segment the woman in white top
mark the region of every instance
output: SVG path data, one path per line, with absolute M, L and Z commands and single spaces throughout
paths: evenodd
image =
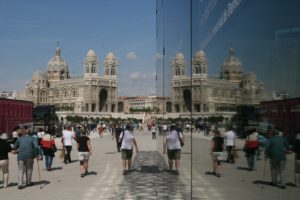
M 184 141 L 184 139 L 182 133 L 178 131 L 175 125 L 171 125 L 170 128 L 170 132 L 167 134 L 165 143 L 164 144 L 164 153 L 168 152 L 167 153 L 169 161 L 169 166 L 170 170 L 173 170 L 173 160 L 175 163 L 175 174 L 179 175 L 180 160 L 181 154 L 181 147 L 180 140 Z
M 119 137 L 119 141 L 121 144 L 121 153 L 122 159 L 123 175 L 124 175 L 130 170 L 132 161 L 133 146 L 133 144 L 136 150 L 136 153 L 138 153 L 138 149 L 136 141 L 132 133 L 132 128 L 130 125 L 126 125 L 126 126 L 125 130 L 121 133 Z M 126 171 L 126 166 L 128 167 L 127 169 Z

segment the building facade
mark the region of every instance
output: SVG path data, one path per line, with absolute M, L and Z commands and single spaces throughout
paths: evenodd
M 57 46 L 54 57 L 49 60 L 46 71 L 44 72 L 37 71 L 33 75 L 31 83 L 27 81 L 24 93 L 23 95 L 25 100 L 34 102 L 34 105 L 54 105 L 59 110 L 73 111 L 73 113 L 78 114 L 85 112 L 91 113 L 108 112 L 117 112 L 117 103 L 118 97 L 117 93 L 118 89 L 118 82 L 117 78 L 118 68 L 118 62 L 113 53 L 109 52 L 104 61 L 104 76 L 102 77 L 98 76 L 99 62 L 98 58 L 94 50 L 89 50 L 84 58 L 83 71 L 83 77 L 70 77 L 68 66 L 64 59 L 61 56 L 61 49 Z
M 165 113 L 166 111 L 166 102 L 170 100 L 169 99 L 168 97 L 159 97 L 152 95 L 154 96 L 147 96 L 127 97 L 120 97 L 120 102 L 124 103 L 123 104 L 123 112 L 126 113 L 130 113 L 132 109 L 133 110 L 137 113 L 140 109 L 142 113 L 143 111 L 143 109 L 149 109 L 151 112 L 156 113 Z
M 236 56 L 234 48 L 229 48 L 229 55 L 222 64 L 219 77 L 208 77 L 208 63 L 204 51 L 197 52 L 192 61 L 192 77 L 186 76 L 186 61 L 184 56 L 181 52 L 177 54 L 172 64 L 173 73 L 172 86 L 172 112 L 179 113 L 193 112 L 195 116 L 199 113 L 208 115 L 217 114 L 234 113 L 236 107 L 240 105 L 257 105 L 262 101 L 271 99 L 265 90 L 263 84 L 256 80 L 256 75 L 252 72 L 244 73 L 242 64 Z

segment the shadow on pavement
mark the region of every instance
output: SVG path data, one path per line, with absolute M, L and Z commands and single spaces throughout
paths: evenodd
M 211 175 L 216 176 L 216 174 L 215 173 L 211 171 L 207 171 L 206 173 L 205 171 L 205 175 Z
M 85 175 L 89 176 L 87 175 L 95 175 L 99 174 L 95 171 L 90 171 Z
M 46 185 L 50 184 L 50 181 L 44 180 L 40 180 L 42 181 L 32 182 L 32 186 L 30 187 L 35 186 L 40 186 L 41 189 L 45 187 Z
M 248 167 L 237 167 L 238 171 L 239 170 L 251 171 Z
M 181 177 L 183 175 L 176 175 L 166 170 L 167 165 L 163 157 L 156 151 L 140 151 L 135 157 L 132 164 L 132 171 L 125 175 L 124 176 L 124 180 L 120 186 L 121 189 L 117 192 L 115 197 L 119 199 L 125 199 L 129 198 L 138 199 L 177 199 L 175 198 L 184 199 L 190 199 L 190 191 L 185 191 L 185 184 L 182 182 Z

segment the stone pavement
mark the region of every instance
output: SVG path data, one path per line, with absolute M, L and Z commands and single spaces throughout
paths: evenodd
M 223 169 L 222 177 L 218 178 L 209 174 L 212 167 L 212 162 L 209 153 L 210 138 L 199 134 L 194 134 L 192 143 L 189 134 L 186 134 L 186 143 L 182 152 L 181 167 L 181 174 L 178 176 L 167 171 L 167 158 L 165 154 L 161 154 L 163 137 L 158 135 L 157 140 L 152 140 L 150 132 L 143 132 L 135 131 L 135 135 L 137 140 L 140 152 L 138 154 L 134 153 L 132 172 L 124 176 L 122 174 L 121 161 L 120 154 L 116 152 L 116 145 L 109 134 L 100 137 L 96 134 L 91 134 L 93 151 L 90 161 L 89 174 L 83 178 L 80 177 L 79 166 L 77 159 L 77 151 L 74 147 L 72 154 L 73 164 L 64 164 L 57 153 L 53 164 L 54 170 L 49 172 L 45 170 L 44 164 L 40 161 L 41 175 L 41 181 L 39 181 L 37 170 L 37 164 L 35 160 L 33 179 L 35 185 L 21 190 L 17 190 L 17 170 L 16 155 L 10 154 L 10 186 L 6 189 L 2 189 L 2 179 L 0 179 L 0 197 L 6 200 L 26 199 L 61 200 L 72 199 L 76 200 L 117 199 L 197 199 L 228 200 L 251 199 L 261 199 L 265 200 L 272 199 L 298 199 L 300 192 L 300 188 L 289 186 L 285 190 L 267 185 L 270 177 L 268 169 L 263 183 L 261 182 L 264 162 L 259 160 L 255 171 L 250 172 L 245 170 L 246 162 L 242 152 L 239 152 L 239 158 L 235 164 L 222 163 Z M 292 182 L 292 157 L 289 156 L 287 168 L 288 173 L 287 178 L 288 182 Z M 60 143 L 58 138 L 57 140 L 58 148 L 61 148 Z M 242 145 L 244 141 L 238 141 Z

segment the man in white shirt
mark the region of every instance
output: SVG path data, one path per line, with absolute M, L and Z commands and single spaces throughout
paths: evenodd
M 174 173 L 178 175 L 179 175 L 180 160 L 181 154 L 181 148 L 180 139 L 184 141 L 184 139 L 182 133 L 178 131 L 176 126 L 175 125 L 171 125 L 170 128 L 170 132 L 167 134 L 165 143 L 164 144 L 164 153 L 168 152 L 167 153 L 169 161 L 169 166 L 170 170 L 173 170 L 173 160 L 175 163 L 175 169 Z
M 126 125 L 125 131 L 122 132 L 119 137 L 119 141 L 121 144 L 121 155 L 122 159 L 123 175 L 127 174 L 128 170 L 129 172 L 131 168 L 133 149 L 133 145 L 135 147 L 136 151 L 137 154 L 138 152 L 138 150 L 137 143 L 132 133 L 132 128 L 130 125 Z M 126 171 L 126 163 L 128 168 Z
M 75 140 L 75 135 L 72 131 L 72 127 L 70 126 L 68 126 L 66 131 L 65 129 L 63 132 L 62 141 L 61 139 L 64 149 L 65 147 L 66 154 L 65 152 L 64 162 L 65 164 L 73 162 L 71 160 L 72 141 L 74 138 Z
M 227 132 L 225 132 L 224 136 L 226 148 L 227 153 L 227 157 L 226 161 L 230 163 L 234 163 L 234 159 L 233 152 L 235 145 L 235 137 L 236 137 L 234 132 L 231 127 L 229 128 L 228 128 Z

